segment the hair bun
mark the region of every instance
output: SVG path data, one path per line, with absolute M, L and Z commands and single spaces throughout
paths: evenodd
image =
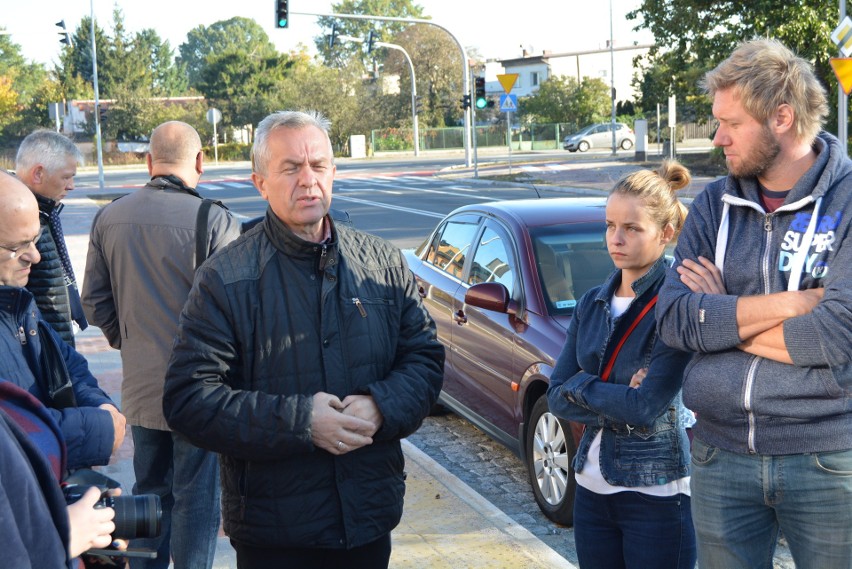
M 691 174 L 687 168 L 675 160 L 665 160 L 657 171 L 658 175 L 664 180 L 673 192 L 680 190 L 688 186 L 691 181 Z

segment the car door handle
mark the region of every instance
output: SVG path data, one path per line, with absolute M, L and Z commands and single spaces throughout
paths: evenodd
M 462 310 L 458 310 L 454 315 L 454 320 L 460 325 L 466 324 L 467 322 L 467 318 Z

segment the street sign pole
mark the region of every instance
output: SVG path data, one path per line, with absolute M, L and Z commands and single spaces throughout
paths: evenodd
M 222 116 L 221 112 L 215 108 L 211 108 L 207 111 L 206 115 L 208 122 L 212 123 L 213 127 L 213 134 L 214 156 L 215 163 L 218 165 L 218 144 L 217 127 L 217 123 L 221 120 Z
M 511 162 L 512 132 L 511 126 L 512 124 L 512 113 L 518 109 L 517 96 L 510 93 L 518 78 L 518 74 L 499 74 L 497 78 L 504 90 L 505 95 L 500 97 L 500 110 L 506 113 L 507 121 L 508 156 L 509 174 L 512 175 Z
M 848 122 L 848 97 L 842 88 L 838 88 L 838 138 L 841 142 L 841 147 L 843 151 L 844 155 L 848 155 L 848 136 L 847 132 Z M 846 17 L 846 5 L 845 0 L 839 0 L 839 21 L 843 22 Z
M 508 157 L 509 175 L 512 175 L 511 157 L 512 145 L 512 134 L 511 130 L 512 118 L 512 112 L 510 111 L 506 113 L 507 119 L 507 127 L 508 149 Z

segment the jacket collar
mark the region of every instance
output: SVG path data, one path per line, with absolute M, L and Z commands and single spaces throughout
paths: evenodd
M 9 312 L 17 312 L 20 306 L 24 306 L 33 300 L 33 295 L 25 288 L 4 285 L 0 285 L 0 306 L 5 307 L 9 307 Z
M 188 193 L 196 197 L 201 197 L 197 190 L 188 186 L 179 178 L 173 175 L 162 175 L 152 177 L 146 186 L 157 189 L 163 189 L 180 190 Z
M 664 254 L 653 264 L 645 274 L 632 283 L 632 288 L 637 299 L 642 296 L 650 289 L 651 289 L 664 278 L 669 263 Z M 622 271 L 618 269 L 611 274 L 601 287 L 595 298 L 596 301 L 601 301 L 608 304 L 614 293 L 621 282 Z
M 791 189 L 785 203 L 790 204 L 800 202 L 805 205 L 824 195 L 837 181 L 849 174 L 849 166 L 840 146 L 838 139 L 828 132 L 822 132 L 814 139 L 813 148 L 817 155 L 815 162 L 801 177 Z M 760 189 L 756 177 L 738 178 L 728 175 L 725 184 L 725 193 L 735 197 L 743 198 L 754 203 L 760 204 Z M 730 203 L 736 203 L 735 199 Z
M 64 204 L 38 194 L 33 193 L 37 201 L 40 212 L 49 216 L 55 211 L 58 214 L 63 210 Z
M 264 229 L 266 234 L 275 248 L 289 255 L 300 257 L 314 257 L 320 250 L 336 251 L 338 239 L 337 229 L 330 216 L 326 215 L 324 219 L 330 229 L 331 236 L 325 243 L 316 243 L 304 240 L 291 231 L 268 206 L 264 222 Z

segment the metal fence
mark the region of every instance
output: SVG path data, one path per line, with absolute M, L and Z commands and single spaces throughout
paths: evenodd
M 511 132 L 511 146 L 513 150 L 545 150 L 560 149 L 562 140 L 568 135 L 579 131 L 581 126 L 571 123 L 552 123 L 548 124 L 513 125 Z M 424 150 L 437 150 L 460 149 L 464 148 L 464 136 L 463 127 L 448 127 L 446 128 L 419 128 L 420 148 Z M 413 133 L 412 129 L 394 128 L 373 130 L 370 137 L 372 152 L 413 151 Z M 476 145 L 478 148 L 508 146 L 509 135 L 505 123 L 475 127 Z M 678 125 L 677 139 L 709 139 L 714 126 L 708 122 L 703 124 L 695 123 L 684 123 Z M 649 136 L 651 143 L 655 137 Z

